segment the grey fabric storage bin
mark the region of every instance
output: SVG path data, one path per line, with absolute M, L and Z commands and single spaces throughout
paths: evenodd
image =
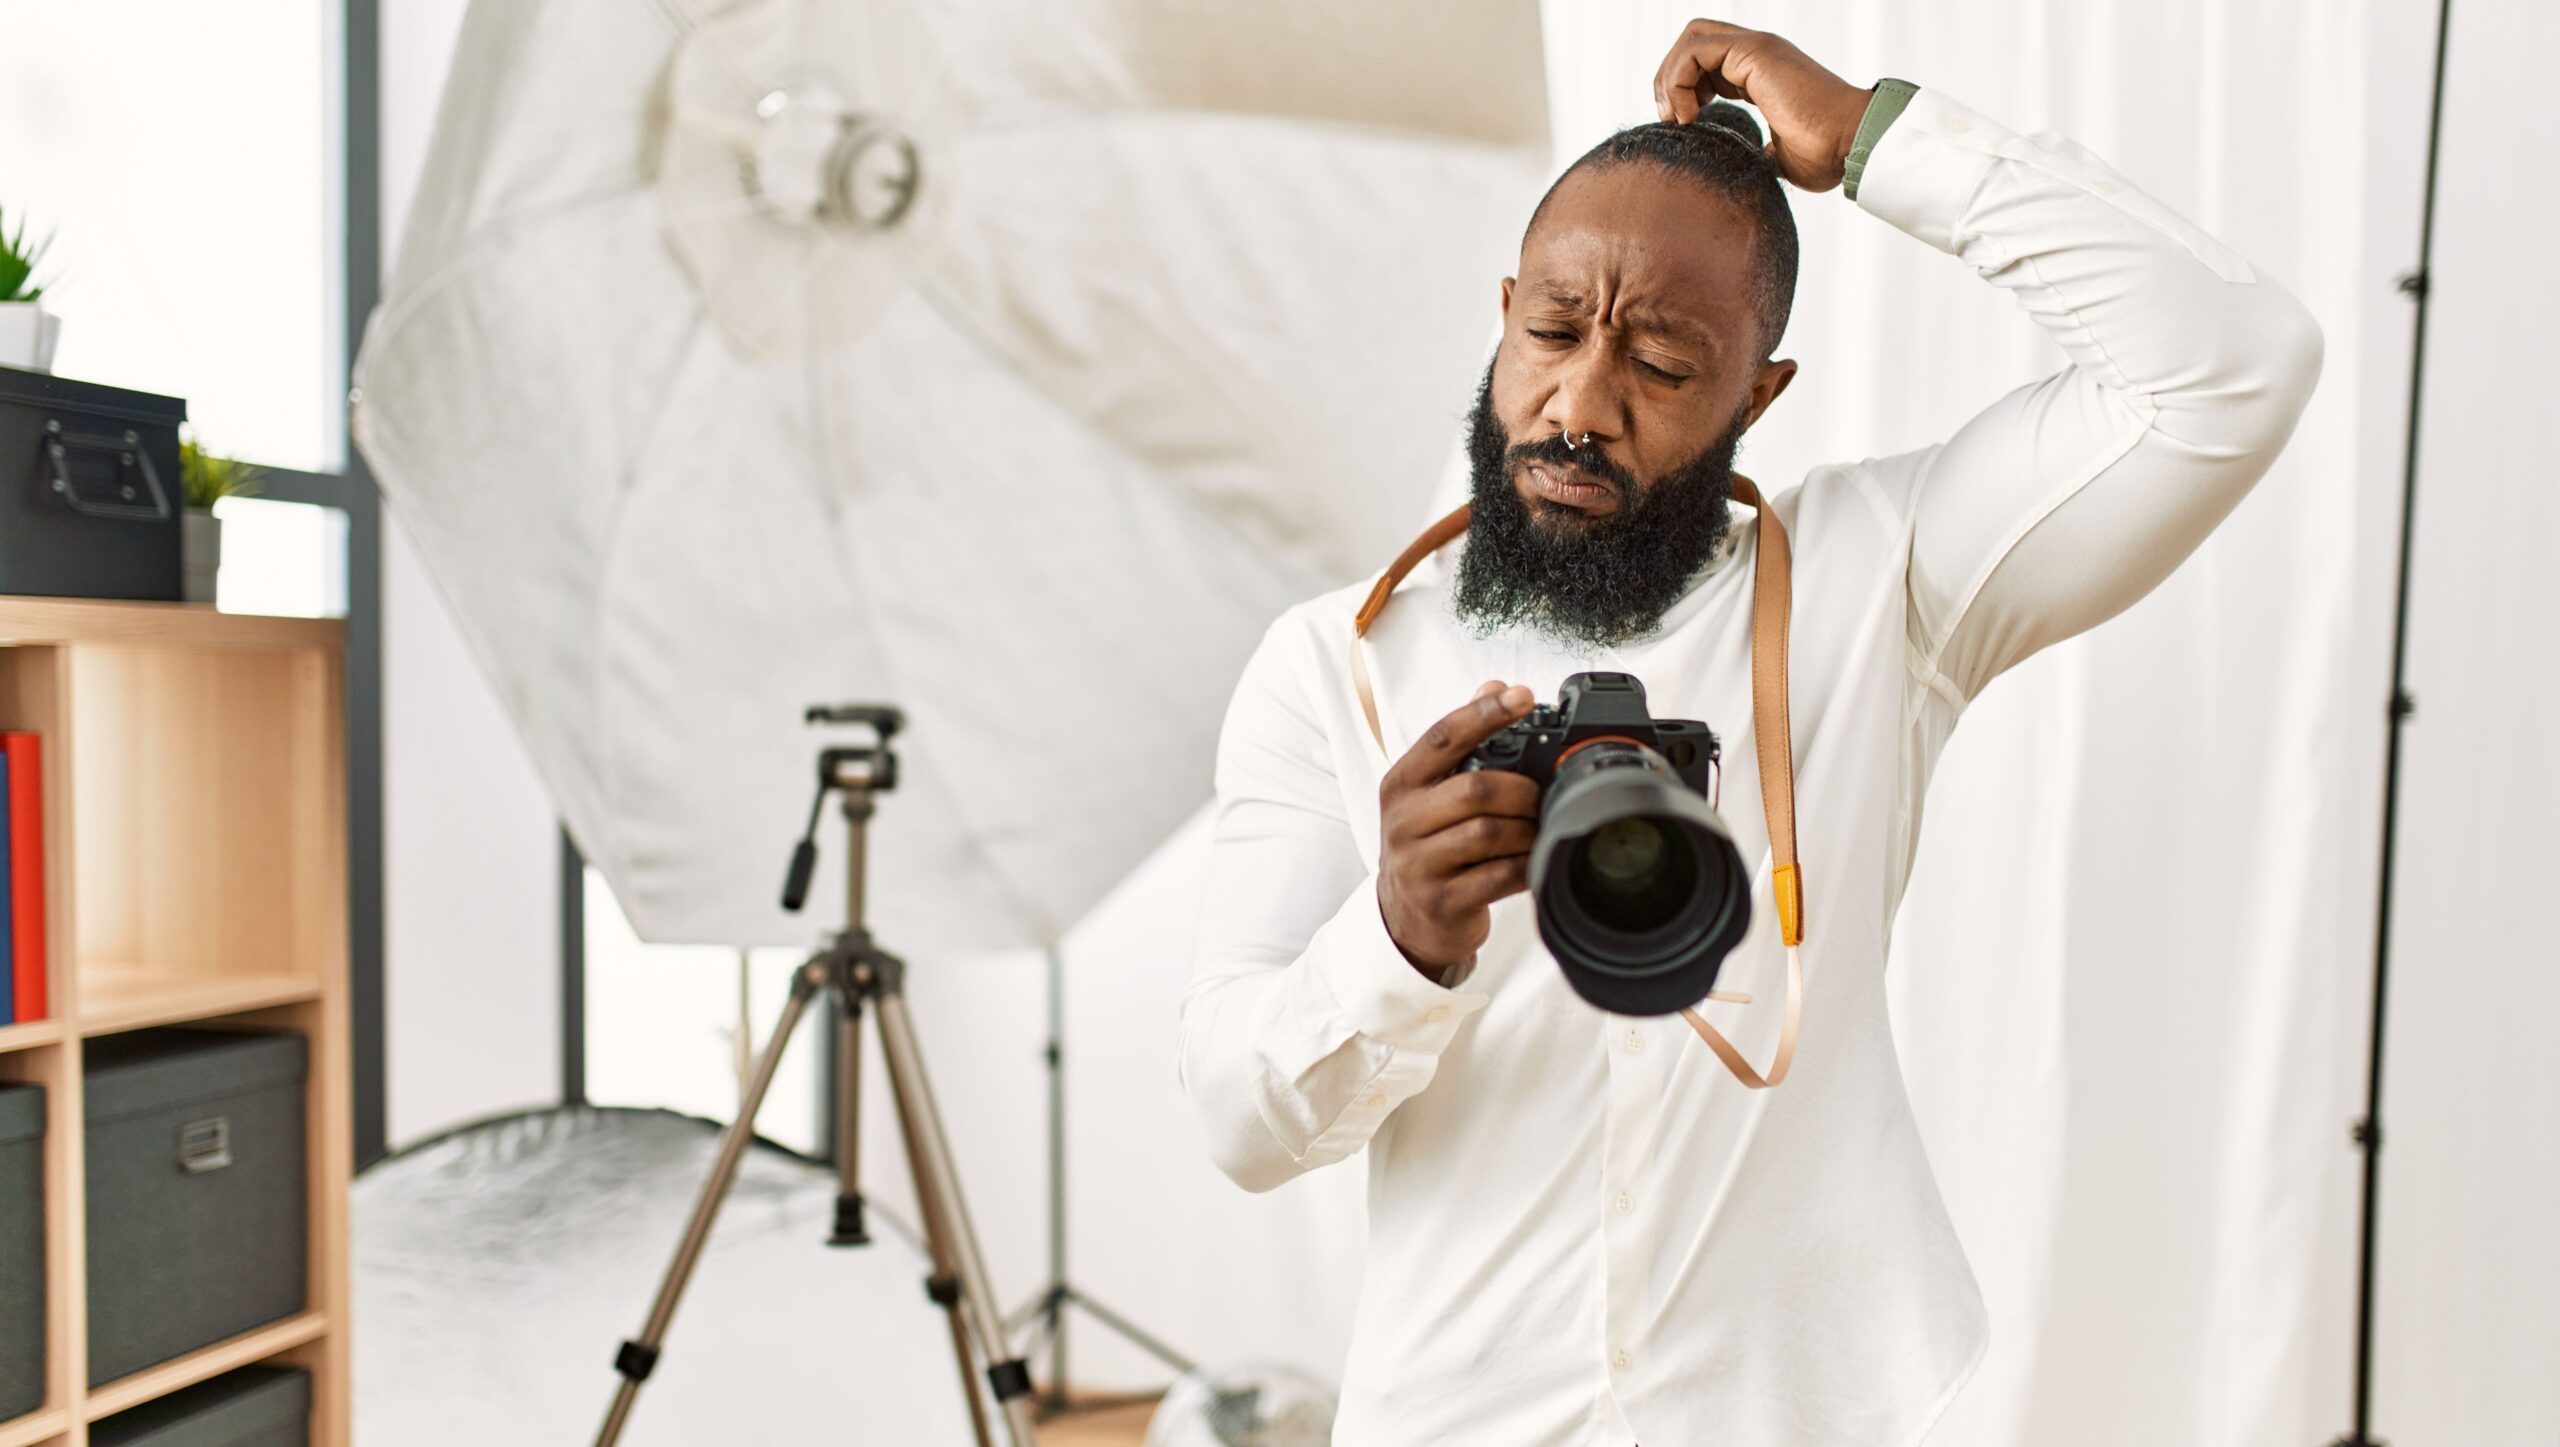
M 89 1378 L 94 1387 L 302 1310 L 306 1305 L 305 1039 L 297 1034 L 165 1028 L 90 1041 L 84 1059 Z
M 0 1423 L 33 1411 L 43 1403 L 46 1355 L 46 1311 L 44 1175 L 45 1093 L 40 1085 L 0 1086 Z
M 90 1428 L 91 1447 L 308 1447 L 311 1388 L 308 1373 L 295 1369 L 254 1366 L 240 1369 L 105 1418 Z

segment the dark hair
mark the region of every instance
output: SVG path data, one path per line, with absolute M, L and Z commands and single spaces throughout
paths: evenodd
M 1622 129 L 1592 148 L 1565 170 L 1531 215 L 1531 230 L 1564 178 L 1587 168 L 1646 161 L 1666 173 L 1690 179 L 1736 204 L 1755 224 L 1757 239 L 1752 266 L 1761 325 L 1761 354 L 1764 359 L 1774 352 L 1789 320 L 1798 272 L 1798 235 L 1775 161 L 1763 152 L 1763 131 L 1748 111 L 1730 102 L 1716 101 L 1690 123 L 1656 122 Z

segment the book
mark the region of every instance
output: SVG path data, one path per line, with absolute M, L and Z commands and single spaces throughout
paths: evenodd
M 6 752 L 9 924 L 16 1021 L 22 1023 L 47 1018 L 45 871 L 41 771 L 41 738 L 35 733 L 11 731 L 0 735 L 0 752 Z
M 8 779 L 5 766 L 0 766 L 0 1027 L 14 1022 L 15 981 L 12 967 L 13 949 L 11 918 L 11 902 L 14 892 L 9 885 L 9 832 L 5 825 L 7 817 Z

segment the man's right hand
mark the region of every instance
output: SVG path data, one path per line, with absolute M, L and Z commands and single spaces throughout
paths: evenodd
M 1409 961 L 1435 980 L 1442 972 L 1471 958 L 1490 933 L 1490 904 L 1526 889 L 1528 854 L 1536 835 L 1540 787 L 1524 775 L 1502 771 L 1457 771 L 1476 746 L 1530 711 L 1535 698 L 1526 687 L 1487 682 L 1469 703 L 1436 722 L 1384 775 L 1380 787 L 1381 833 L 1378 896 L 1387 931 Z

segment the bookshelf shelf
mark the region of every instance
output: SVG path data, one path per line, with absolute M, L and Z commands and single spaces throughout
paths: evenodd
M 324 989 L 318 981 L 290 976 L 173 976 L 84 965 L 78 1031 L 85 1038 L 149 1027 L 193 1023 L 275 1006 L 318 1000 Z
M 90 1422 L 208 1379 L 236 1367 L 261 1362 L 323 1336 L 329 1324 L 324 1313 L 307 1312 L 223 1341 L 91 1390 L 84 1405 L 84 1414 Z
M 69 1413 L 62 1409 L 45 1410 L 0 1423 L 0 1447 L 26 1447 L 30 1444 L 47 1443 L 64 1434 L 70 1424 Z
M 46 1020 L 25 1024 L 0 1026 L 0 1054 L 58 1042 L 68 1033 L 60 1021 Z
M 32 1415 L 0 1423 L 0 1447 L 88 1447 L 89 1423 L 240 1366 L 265 1361 L 308 1369 L 313 1379 L 312 1443 L 344 1447 L 350 1436 L 347 1216 L 352 1153 L 346 993 L 347 956 L 341 623 L 243 616 L 194 605 L 0 597 L 0 728 L 42 734 L 46 1019 L 0 1027 L 0 1080 L 46 1086 L 47 1397 Z M 124 1031 L 197 1022 L 300 1031 L 311 1044 L 305 1092 L 311 1291 L 302 1313 L 93 1389 L 87 1386 L 83 1052 L 86 1041 Z

